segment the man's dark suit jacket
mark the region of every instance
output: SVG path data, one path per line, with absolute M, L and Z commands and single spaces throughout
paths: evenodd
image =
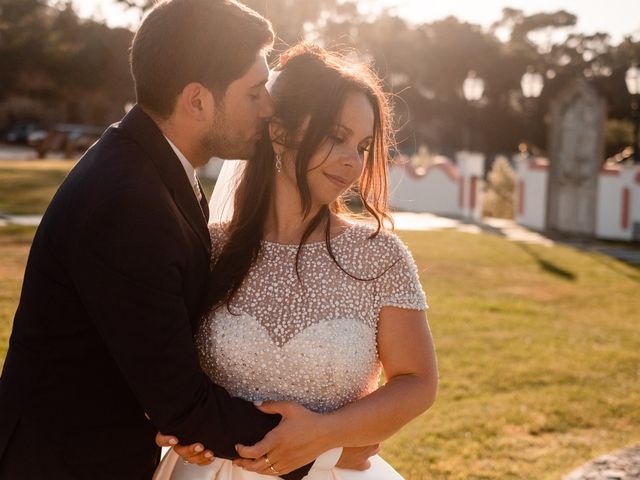
M 279 417 L 263 414 L 250 403 L 232 396 L 209 380 L 199 367 L 193 336 L 209 266 L 211 246 L 206 221 L 179 160 L 151 118 L 136 105 L 117 126 L 111 126 L 68 175 L 52 201 L 35 236 L 27 264 L 23 287 L 0 384 L 0 478 L 14 480 L 83 478 L 150 479 L 160 454 L 153 440 L 157 431 L 176 435 L 183 444 L 202 442 L 219 457 L 236 458 L 235 443 L 254 444 L 279 422 Z M 304 474 L 298 470 L 288 478 L 301 478 Z

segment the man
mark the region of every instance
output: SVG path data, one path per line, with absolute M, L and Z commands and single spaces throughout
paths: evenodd
M 109 128 L 73 169 L 53 199 L 34 238 L 0 386 L 0 479 L 116 478 L 121 480 L 150 478 L 158 462 L 159 450 L 153 441 L 157 431 L 175 435 L 184 445 L 199 442 L 220 457 L 235 458 L 235 444 L 252 445 L 279 424 L 280 417 L 262 412 L 213 383 L 201 372 L 192 338 L 200 315 L 200 302 L 208 273 L 211 246 L 206 223 L 207 203 L 193 170 L 213 157 L 248 158 L 255 147 L 262 121 L 271 114 L 270 100 L 264 86 L 268 73 L 264 54 L 274 40 L 270 25 L 262 16 L 231 0 L 168 0 L 151 11 L 136 34 L 130 55 L 138 103 L 119 124 Z M 287 422 L 286 436 L 279 426 L 271 435 L 305 451 L 320 453 L 327 438 L 308 439 L 309 421 Z M 203 458 L 182 447 L 183 456 L 202 464 Z M 308 465 L 284 477 L 301 478 L 308 470 Z

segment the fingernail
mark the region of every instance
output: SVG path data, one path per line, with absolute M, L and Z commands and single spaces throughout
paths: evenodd
M 209 459 L 213 458 L 213 454 L 210 452 L 206 452 L 205 455 L 205 457 Z
M 235 447 L 235 449 L 238 453 L 240 446 L 240 444 L 236 444 Z
M 204 449 L 202 445 L 197 445 L 194 447 L 194 451 L 198 453 L 202 452 Z
M 263 401 L 259 400 L 257 401 L 255 401 L 254 404 L 256 406 L 261 406 L 263 403 Z
M 172 438 L 169 440 L 169 444 L 173 446 L 178 444 L 177 440 L 175 438 Z

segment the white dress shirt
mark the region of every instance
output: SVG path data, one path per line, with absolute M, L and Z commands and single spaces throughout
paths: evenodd
M 202 195 L 197 178 L 196 172 L 193 166 L 177 147 L 165 135 L 165 138 L 173 150 L 180 161 L 184 169 L 190 184 L 191 185 L 197 200 L 200 202 L 202 198 Z

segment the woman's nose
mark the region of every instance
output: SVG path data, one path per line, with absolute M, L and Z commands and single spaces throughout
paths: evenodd
M 364 160 L 363 155 L 359 152 L 359 148 L 357 146 L 354 150 L 350 149 L 345 154 L 343 158 L 343 164 L 350 167 L 355 168 L 361 168 Z

